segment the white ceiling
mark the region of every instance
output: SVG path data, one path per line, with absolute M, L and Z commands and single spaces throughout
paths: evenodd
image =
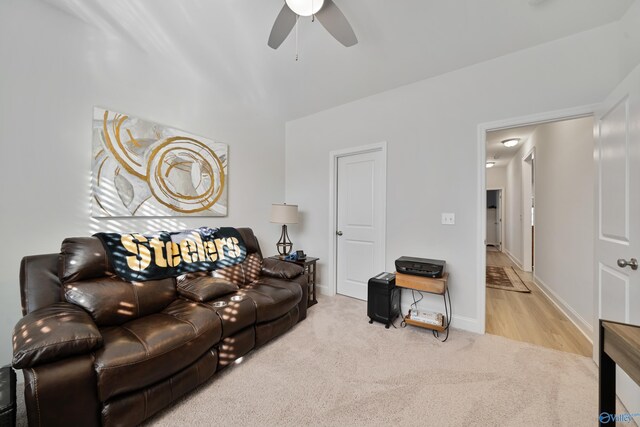
M 291 35 L 276 52 L 266 44 L 273 23 L 284 2 L 278 0 L 44 0 L 98 28 L 110 37 L 116 37 L 147 52 L 180 62 L 207 79 L 213 87 L 253 105 L 258 105 L 287 120 L 303 116 L 376 93 L 437 75 L 619 20 L 634 0 L 443 0 L 335 0 L 352 25 L 360 43 L 346 49 L 332 38 L 318 22 L 312 23 L 310 18 L 301 19 L 299 30 L 300 61 L 295 62 L 295 38 Z
M 513 128 L 487 132 L 486 143 L 486 156 L 487 162 L 495 162 L 495 167 L 506 167 L 510 161 L 521 148 L 523 143 L 528 139 L 538 126 L 537 124 Z M 510 148 L 505 147 L 501 142 L 505 140 L 515 138 L 520 140 L 519 144 Z

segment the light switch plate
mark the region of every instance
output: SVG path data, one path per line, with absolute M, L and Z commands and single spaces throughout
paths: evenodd
M 444 225 L 455 225 L 455 214 L 453 213 L 442 213 L 441 219 L 441 223 Z

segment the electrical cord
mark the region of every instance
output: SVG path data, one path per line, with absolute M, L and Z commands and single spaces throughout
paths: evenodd
M 440 340 L 439 336 L 439 332 L 435 330 L 432 331 L 435 338 L 442 342 L 446 342 L 448 338 L 451 321 L 452 314 L 452 310 L 450 294 L 447 288 L 444 297 L 448 299 L 448 307 L 447 305 L 447 301 L 445 298 L 445 307 L 446 327 L 445 325 L 446 334 L 443 340 Z
M 398 329 L 395 324 L 395 322 L 397 318 L 395 318 L 391 321 L 390 325 L 394 327 L 394 329 Z M 399 317 L 401 317 L 400 315 Z
M 448 288 L 444 297 L 448 299 L 448 305 L 445 299 L 445 312 L 444 314 L 446 322 L 445 328 L 446 334 L 442 341 L 439 337 L 440 333 L 435 330 L 431 330 L 435 338 L 442 342 L 447 341 L 449 334 L 449 327 L 451 322 L 452 310 L 450 295 Z M 413 302 L 410 307 L 417 309 L 417 304 L 424 299 L 424 294 L 417 290 L 411 289 Z M 401 327 L 406 327 L 406 322 L 403 320 L 401 323 Z M 415 291 L 420 295 L 420 298 L 416 300 Z
M 412 289 L 411 290 L 412 295 L 413 303 L 409 306 L 417 309 L 417 305 L 424 297 L 424 295 L 419 291 Z M 407 324 L 401 312 L 401 315 L 403 319 L 400 324 L 401 328 L 405 328 Z M 420 296 L 420 299 L 416 300 L 415 292 L 418 292 Z
M 412 292 L 413 304 L 411 304 L 411 307 L 414 307 L 417 311 L 417 304 L 424 299 L 424 294 L 423 296 L 422 292 L 412 289 L 411 292 Z M 415 292 L 418 292 L 421 298 L 416 301 Z

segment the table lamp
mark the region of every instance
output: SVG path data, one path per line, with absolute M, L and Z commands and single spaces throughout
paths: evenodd
M 276 204 L 272 204 L 271 211 L 270 222 L 273 223 L 282 224 L 282 232 L 279 240 L 276 244 L 279 255 L 283 258 L 291 252 L 293 245 L 288 235 L 287 228 L 287 224 L 294 224 L 298 222 L 298 205 Z

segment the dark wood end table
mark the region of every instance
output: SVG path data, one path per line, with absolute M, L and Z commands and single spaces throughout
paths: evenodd
M 304 260 L 299 260 L 293 261 L 280 258 L 281 257 L 277 255 L 268 257 L 270 258 L 292 263 L 302 266 L 307 277 L 307 283 L 310 290 L 308 293 L 308 307 L 314 306 L 318 302 L 316 298 L 316 263 L 320 258 L 316 258 L 307 256 Z
M 0 426 L 5 427 L 12 427 L 16 425 L 16 376 L 15 372 L 10 365 L 0 367 Z
M 599 319 L 599 421 L 601 426 L 611 423 L 615 424 L 616 404 L 616 365 L 626 372 L 628 376 L 638 384 L 640 384 L 640 327 L 633 325 Z

